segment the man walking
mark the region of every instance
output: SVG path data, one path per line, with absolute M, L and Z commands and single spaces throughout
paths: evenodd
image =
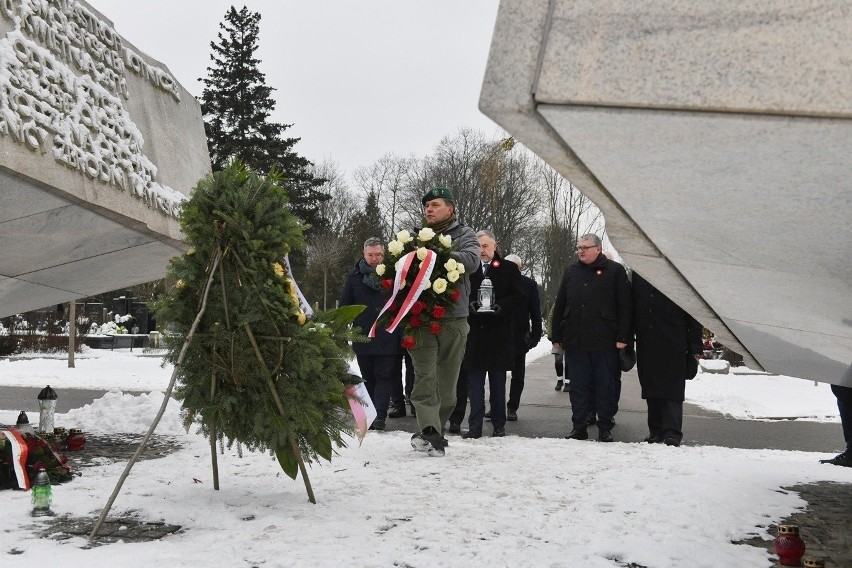
M 416 411 L 418 430 L 411 438 L 412 448 L 437 456 L 444 456 L 446 444 L 443 434 L 444 427 L 456 403 L 456 384 L 469 330 L 467 319 L 470 288 L 469 274 L 477 270 L 479 247 L 473 230 L 459 223 L 456 217 L 454 196 L 449 188 L 436 187 L 429 190 L 422 198 L 426 225 L 438 235 L 449 235 L 452 239 L 452 258 L 464 265 L 465 271 L 456 283 L 460 294 L 443 319 L 440 334 L 421 333 L 410 353 L 414 369 L 414 384 L 410 397 L 412 405 Z
M 375 337 L 366 343 L 357 342 L 352 345 L 363 378 L 377 414 L 371 426 L 372 430 L 385 430 L 386 421 L 397 361 L 401 356 L 401 329 L 392 333 L 379 328 Z M 364 335 L 370 330 L 387 298 L 374 276 L 375 268 L 384 260 L 384 249 L 381 241 L 377 238 L 369 238 L 363 244 L 363 256 L 348 273 L 339 300 L 339 306 L 358 304 L 367 306 L 353 321 L 353 327 L 359 327 Z
M 512 368 L 514 361 L 514 315 L 516 307 L 523 301 L 523 294 L 520 288 L 520 271 L 514 263 L 503 261 L 497 252 L 497 242 L 492 232 L 485 230 L 475 233 L 478 241 L 481 265 L 471 276 L 470 303 L 479 309 L 479 290 L 485 279 L 490 280 L 493 292 L 492 312 L 472 311 L 468 319 L 470 328 L 464 360 L 468 381 L 468 394 L 470 401 L 469 429 L 462 438 L 481 438 L 485 413 L 485 380 L 487 375 L 489 382 L 491 417 L 493 429 L 492 437 L 505 437 L 506 407 L 506 372 Z
M 509 254 L 504 259 L 516 264 L 521 273 L 519 282 L 521 290 L 524 296 L 523 300 L 517 304 L 514 316 L 514 360 L 511 373 L 511 378 L 506 417 L 507 421 L 516 421 L 525 379 L 525 357 L 527 352 L 538 344 L 542 335 L 542 318 L 538 285 L 535 280 L 522 274 L 523 270 L 523 264 L 519 255 Z
M 603 256 L 601 240 L 596 234 L 586 234 L 579 238 L 577 249 L 578 261 L 569 265 L 562 278 L 554 309 L 553 348 L 564 349 L 568 373 L 571 378 L 572 430 L 566 438 L 581 440 L 587 439 L 588 413 L 591 407 L 591 396 L 594 387 L 594 407 L 597 412 L 598 440 L 604 442 L 613 442 L 611 431 L 616 404 L 615 377 L 618 369 L 617 352 L 626 346 L 631 337 L 631 299 L 630 286 L 624 266 Z
M 683 404 L 685 396 L 685 381 L 693 378 L 697 372 L 699 358 L 703 350 L 702 337 L 703 326 L 638 274 L 634 270 L 632 282 L 635 333 L 637 344 L 637 369 L 643 397 L 647 402 L 649 435 L 644 441 L 651 443 L 664 443 L 669 446 L 679 446 L 682 440 Z

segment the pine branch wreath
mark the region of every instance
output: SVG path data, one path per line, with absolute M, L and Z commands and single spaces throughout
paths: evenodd
M 274 450 L 282 469 L 295 480 L 302 461 L 331 460 L 334 448 L 345 446 L 343 436 L 352 432 L 346 388 L 356 380 L 348 373 L 349 341 L 358 339 L 347 327 L 360 309 L 335 310 L 306 318 L 295 295 L 293 283 L 280 262 L 287 253 L 304 246 L 302 222 L 290 212 L 280 177 L 274 172 L 264 177 L 256 174 L 237 161 L 200 181 L 183 210 L 181 222 L 190 250 L 170 262 L 169 278 L 176 283 L 156 304 L 159 320 L 171 322 L 177 331 L 169 338 L 167 360 L 175 364 L 182 344 L 198 311 L 200 297 L 217 250 L 223 253 L 211 288 L 209 303 L 178 373 L 177 397 L 191 420 L 200 421 L 202 434 L 227 441 L 229 448 L 235 441 L 253 450 Z M 306 472 L 301 469 L 312 498 Z

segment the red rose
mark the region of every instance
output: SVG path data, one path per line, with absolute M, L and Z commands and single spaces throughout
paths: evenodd
M 390 279 L 383 279 L 381 282 L 382 287 L 387 290 L 388 290 L 392 289 L 393 285 L 393 281 Z
M 422 322 L 418 316 L 413 316 L 409 319 L 409 323 L 408 321 L 410 327 L 415 328 L 422 326 Z
M 436 305 L 433 309 L 431 313 L 433 318 L 439 319 L 443 317 L 445 315 L 446 311 L 444 307 L 439 305 Z
M 457 301 L 461 294 L 461 292 L 459 289 L 455 289 L 450 295 L 450 299 L 454 302 Z
M 391 313 L 395 313 L 398 310 L 399 306 L 398 302 L 395 299 L 390 306 L 388 308 Z
M 409 336 L 405 335 L 401 343 L 402 348 L 407 349 L 412 349 L 415 345 L 415 341 L 413 337 Z
M 434 335 L 437 335 L 441 333 L 442 329 L 442 328 L 440 324 L 436 322 L 432 322 L 430 328 L 430 333 Z
M 416 301 L 412 306 L 410 310 L 411 314 L 416 316 L 420 314 L 427 306 L 424 302 L 420 301 Z

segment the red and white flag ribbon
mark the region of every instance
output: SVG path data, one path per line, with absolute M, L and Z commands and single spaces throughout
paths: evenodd
M 12 451 L 12 463 L 16 476 L 19 488 L 26 490 L 30 490 L 30 481 L 25 469 L 28 455 L 28 447 L 21 433 L 16 430 L 8 429 L 4 429 L 0 431 L 9 441 Z
M 426 255 L 421 263 L 419 272 L 411 286 L 409 291 L 398 312 L 386 329 L 390 334 L 394 331 L 408 313 L 413 305 L 419 298 L 422 292 L 423 281 L 428 281 L 434 269 L 437 259 L 437 254 L 430 249 L 426 249 Z M 368 335 L 371 338 L 375 337 L 376 325 L 378 321 L 394 302 L 399 291 L 404 287 L 407 275 L 413 263 L 417 260 L 416 251 L 412 251 L 399 259 L 395 265 L 396 274 L 392 292 L 390 297 L 380 312 Z

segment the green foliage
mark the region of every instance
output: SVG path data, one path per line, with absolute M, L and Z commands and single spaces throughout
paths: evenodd
M 158 317 L 176 325 L 178 336 L 171 339 L 167 359 L 176 364 L 182 346 L 197 314 L 214 258 L 220 250 L 223 256 L 212 282 L 206 310 L 178 372 L 177 396 L 191 416 L 200 420 L 205 436 L 215 427 L 216 436 L 259 450 L 274 450 L 287 474 L 294 477 L 296 458 L 291 442 L 294 438 L 303 459 L 309 463 L 319 457 L 331 459 L 331 447 L 344 445 L 342 435 L 349 430 L 350 419 L 346 388 L 353 380 L 348 374 L 349 342 L 354 334 L 339 322 L 355 317 L 348 313 L 321 313 L 306 322 L 290 280 L 279 261 L 293 249 L 303 246 L 302 223 L 286 208 L 287 196 L 276 173 L 262 178 L 237 161 L 201 181 L 183 210 L 182 229 L 193 249 L 171 261 L 169 272 L 175 284 L 158 302 Z

